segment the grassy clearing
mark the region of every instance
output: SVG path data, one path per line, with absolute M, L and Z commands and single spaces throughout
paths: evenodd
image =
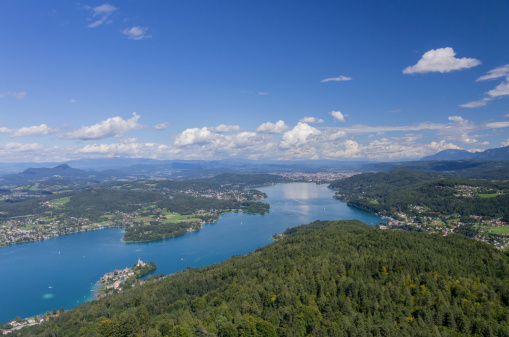
M 145 210 L 152 209 L 156 208 L 156 205 L 152 204 L 154 205 L 144 206 L 143 205 L 142 210 Z
M 494 234 L 501 235 L 509 235 L 509 226 L 499 226 L 495 227 L 492 227 L 488 230 L 490 231 Z
M 369 202 L 370 204 L 374 204 L 379 205 L 379 202 L 376 200 L 370 200 Z
M 61 205 L 68 203 L 70 201 L 70 197 L 64 197 L 62 198 L 54 199 L 50 201 L 51 203 L 55 205 L 56 204 L 63 204 Z
M 478 197 L 483 198 L 492 198 L 497 196 L 500 194 L 494 193 L 492 194 L 477 194 Z
M 34 191 L 38 191 L 39 189 L 39 183 L 35 183 L 34 185 L 29 188 L 29 190 Z

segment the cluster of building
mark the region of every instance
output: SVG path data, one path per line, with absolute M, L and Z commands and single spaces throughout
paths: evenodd
M 279 172 L 276 174 L 286 178 L 292 181 L 318 182 L 331 182 L 337 180 L 345 179 L 360 173 L 355 171 L 345 170 L 329 170 L 322 172 Z
M 94 296 L 98 298 L 113 293 L 122 292 L 122 288 L 127 287 L 133 287 L 137 284 L 143 284 L 143 281 L 136 283 L 137 277 L 140 277 L 155 269 L 155 264 L 149 264 L 139 259 L 137 263 L 132 267 L 119 270 L 115 270 L 112 272 L 105 273 L 103 277 L 99 281 L 102 287 L 102 288 L 98 290 Z
M 58 317 L 61 313 L 54 311 L 53 314 L 49 313 L 49 312 L 44 315 L 39 315 L 32 317 L 23 319 L 17 318 L 13 320 L 6 323 L 0 331 L 4 335 L 6 335 L 22 328 L 39 324 L 49 320 L 54 317 Z
M 398 213 L 398 220 L 386 216 L 387 221 L 386 225 L 378 226 L 382 229 L 406 229 L 409 225 L 413 229 L 430 233 L 433 233 L 445 236 L 460 230 L 462 226 L 469 225 L 475 225 L 476 234 L 472 238 L 476 240 L 488 243 L 494 245 L 498 250 L 503 250 L 509 247 L 509 237 L 490 233 L 494 227 L 504 226 L 508 225 L 500 219 L 484 219 L 479 216 L 471 216 L 473 222 L 468 224 L 455 220 L 449 220 L 457 215 L 446 216 L 448 219 L 441 219 L 438 215 L 435 217 L 425 216 L 418 219 L 414 216 L 410 216 L 403 213 Z M 418 206 L 411 206 L 415 209 L 418 209 Z
M 108 221 L 100 224 L 93 222 L 86 218 L 76 218 L 72 217 L 68 219 L 63 218 L 59 220 L 54 220 L 46 223 L 45 219 L 30 215 L 28 216 L 16 217 L 0 223 L 0 247 L 13 244 L 50 239 L 61 235 L 102 228 L 116 226 Z

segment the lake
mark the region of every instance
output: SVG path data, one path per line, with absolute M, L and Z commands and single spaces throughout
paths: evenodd
M 149 262 L 154 261 L 157 266 L 156 273 L 170 274 L 191 267 L 199 267 L 223 261 L 234 255 L 246 254 L 273 241 L 269 238 L 275 233 L 282 233 L 285 229 L 318 220 L 358 219 L 369 224 L 381 223 L 381 218 L 360 210 L 348 206 L 343 202 L 333 199 L 334 192 L 325 186 L 312 183 L 291 183 L 256 188 L 269 196 L 264 201 L 270 204 L 270 212 L 264 215 L 236 213 L 225 214 L 215 223 L 204 225 L 201 230 L 170 239 L 147 243 L 125 243 L 121 240 L 124 230 L 120 228 L 112 228 L 79 233 L 59 237 L 54 239 L 4 247 L 0 249 L 0 322 L 4 323 L 16 316 L 29 317 L 62 307 L 69 309 L 93 298 L 93 291 L 95 284 L 104 273 L 123 268 L 130 267 L 140 259 Z

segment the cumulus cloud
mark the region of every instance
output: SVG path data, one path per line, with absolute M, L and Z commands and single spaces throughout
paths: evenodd
M 451 143 L 448 143 L 444 140 L 442 140 L 438 142 L 433 141 L 430 145 L 431 148 L 437 150 L 437 152 L 438 152 L 449 149 L 461 149 L 460 147 L 455 145 Z
M 205 144 L 210 142 L 214 139 L 214 135 L 206 126 L 201 128 L 190 128 L 185 130 L 180 134 L 176 138 L 174 142 L 175 146 L 188 146 L 198 144 Z
M 301 146 L 306 144 L 310 138 L 322 134 L 319 130 L 309 125 L 310 124 L 299 122 L 293 129 L 288 131 L 283 134 L 282 139 L 280 145 L 281 148 L 287 148 Z
M 323 119 L 319 119 L 314 117 L 304 117 L 298 122 L 307 123 L 311 123 L 315 124 L 322 123 L 325 121 Z
M 506 77 L 509 76 L 509 63 L 505 65 L 491 70 L 487 72 L 487 74 L 480 77 L 475 81 L 482 81 L 496 79 L 501 77 L 505 77 L 509 82 L 509 78 Z
M 0 91 L 0 98 L 9 97 L 17 98 L 18 99 L 22 99 L 26 97 L 26 92 L 11 92 L 1 93 Z
M 330 132 L 324 132 L 324 140 L 327 141 L 334 141 L 338 139 L 343 138 L 347 136 L 347 134 L 345 131 L 341 130 L 333 130 Z
M 321 80 L 321 83 L 324 83 L 332 81 L 348 81 L 353 79 L 350 77 L 344 76 L 340 76 L 338 77 L 332 78 L 328 78 Z
M 330 115 L 334 117 L 334 119 L 342 122 L 345 122 L 345 116 L 339 111 L 333 111 L 329 113 Z
M 130 131 L 142 128 L 143 126 L 138 123 L 140 116 L 133 112 L 133 117 L 127 120 L 125 120 L 118 116 L 107 119 L 91 126 L 84 126 L 74 131 L 61 135 L 61 138 L 66 139 L 96 140 L 111 137 L 121 137 Z
M 152 37 L 151 35 L 147 34 L 148 28 L 149 27 L 134 26 L 133 27 L 124 29 L 122 32 L 125 35 L 130 39 L 135 40 L 139 40 Z
M 256 132 L 271 134 L 280 134 L 284 132 L 289 129 L 291 128 L 285 124 L 284 121 L 280 120 L 279 121 L 275 123 L 267 122 L 260 125 L 256 130 Z
M 37 136 L 53 134 L 59 131 L 60 130 L 48 127 L 46 124 L 42 124 L 38 126 L 23 127 L 13 131 L 11 135 L 11 138 L 20 137 L 24 137 Z
M 326 150 L 325 155 L 330 158 L 356 158 L 360 157 L 360 153 L 362 148 L 356 141 L 350 140 L 346 140 L 341 144 L 339 149 L 335 149 L 331 151 L 327 151 Z
M 164 130 L 169 127 L 170 123 L 168 122 L 163 122 L 165 123 L 161 123 L 154 126 L 154 129 L 160 131 L 160 130 Z
M 95 28 L 100 26 L 106 22 L 107 22 L 108 18 L 113 12 L 117 10 L 118 9 L 114 6 L 106 3 L 95 7 L 85 6 L 85 8 L 92 11 L 92 19 L 90 20 L 96 20 L 94 21 L 87 26 L 90 28 Z
M 243 130 L 243 128 L 237 125 L 230 125 L 220 124 L 220 125 L 216 127 L 210 128 L 211 130 L 218 133 L 222 133 L 239 132 Z
M 454 50 L 450 47 L 433 49 L 425 53 L 416 65 L 410 66 L 404 69 L 402 73 L 407 74 L 423 73 L 436 72 L 445 73 L 457 70 L 472 68 L 482 63 L 478 60 L 473 58 L 456 58 Z
M 479 127 L 472 122 L 465 119 L 460 116 L 451 116 L 447 118 L 453 122 L 441 130 L 437 133 L 442 136 L 448 140 L 454 140 L 459 141 L 465 144 L 477 144 L 478 140 L 469 134 L 479 128 Z

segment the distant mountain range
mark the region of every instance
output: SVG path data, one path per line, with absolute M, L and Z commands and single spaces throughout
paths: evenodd
M 509 160 L 509 146 L 505 147 L 490 149 L 480 152 L 473 153 L 463 150 L 458 150 L 454 149 L 444 150 L 434 155 L 425 157 L 420 160 L 423 161 L 428 161 L 451 160 L 470 160 L 474 159 L 479 160 Z
M 122 172 L 113 170 L 107 170 L 99 172 L 89 171 L 73 168 L 66 164 L 62 164 L 52 168 L 29 168 L 20 173 L 14 174 L 10 174 L 0 177 L 0 185 L 22 185 L 50 179 L 75 180 L 83 180 L 100 182 L 120 178 L 126 176 L 126 174 Z

